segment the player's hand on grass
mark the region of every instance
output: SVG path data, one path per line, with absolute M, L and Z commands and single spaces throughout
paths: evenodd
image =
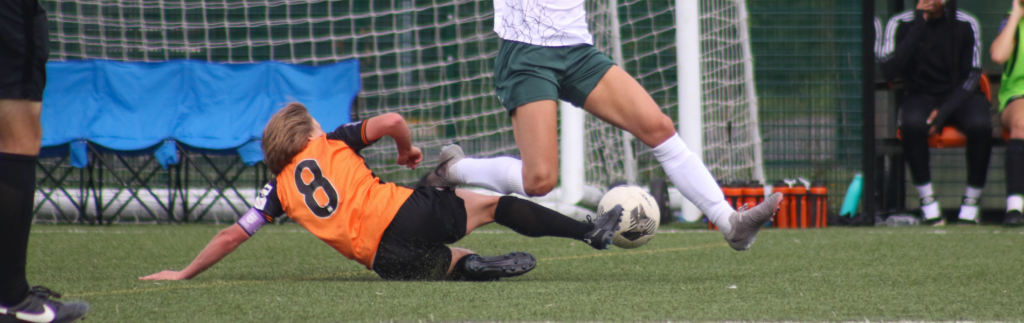
M 414 170 L 423 159 L 422 153 L 420 149 L 416 147 L 410 147 L 409 151 L 400 151 L 397 159 L 396 164 L 406 166 L 406 167 Z
M 158 273 L 139 278 L 139 280 L 181 280 L 188 279 L 179 271 L 165 270 Z

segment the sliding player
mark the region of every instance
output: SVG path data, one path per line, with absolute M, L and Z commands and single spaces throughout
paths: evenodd
M 1007 143 L 1005 166 L 1006 175 L 1007 209 L 1004 224 L 1014 226 L 1024 225 L 1024 172 L 1024 99 L 1024 67 L 1015 63 L 1024 62 L 1021 58 L 1022 53 L 1018 47 L 1022 26 L 1019 22 L 1024 15 L 1021 0 L 1011 0 L 1012 5 L 1010 14 L 1003 20 L 999 34 L 993 43 L 990 50 L 992 60 L 997 63 L 1005 65 L 999 95 L 1002 127 L 1010 130 L 1010 138 Z
M 359 152 L 385 135 L 394 138 L 398 149 L 397 164 L 414 169 L 422 159 L 421 151 L 411 145 L 411 135 L 405 120 L 398 114 L 391 113 L 344 125 L 330 133 L 324 133 L 302 104 L 292 103 L 273 116 L 264 130 L 263 145 L 266 163 L 276 177 L 261 190 L 254 206 L 235 224 L 221 231 L 183 271 L 166 271 L 140 278 L 144 280 L 171 280 L 190 279 L 212 266 L 252 236 L 263 224 L 285 214 L 346 257 L 357 261 L 387 280 L 492 280 L 524 274 L 536 266 L 536 258 L 528 253 L 513 252 L 502 256 L 483 257 L 465 249 L 447 247 L 482 225 L 496 222 L 529 237 L 552 236 L 578 239 L 597 249 L 606 249 L 619 225 L 621 207 L 602 214 L 593 223 L 583 223 L 531 202 L 509 196 L 487 196 L 464 190 L 440 190 L 422 186 L 414 190 L 382 182 L 366 166 Z
M 588 31 L 584 0 L 495 0 L 495 31 L 501 39 L 500 50 L 496 59 L 494 77 L 498 98 L 511 115 L 514 135 L 522 160 L 506 157 L 482 159 L 464 158 L 460 147 L 454 146 L 444 147 L 437 171 L 429 175 L 428 182 L 431 186 L 444 187 L 464 184 L 486 188 L 504 194 L 515 193 L 526 196 L 541 196 L 551 192 L 558 180 L 557 99 L 563 99 L 607 122 L 631 133 L 643 143 L 653 148 L 653 153 L 678 190 L 720 228 L 730 246 L 737 250 L 746 250 L 754 240 L 758 231 L 777 210 L 782 194 L 773 195 L 760 205 L 746 212 L 737 212 L 726 201 L 720 188 L 698 156 L 692 153 L 678 136 L 671 119 L 663 113 L 655 102 L 637 81 L 592 46 L 592 36 Z
M 1 0 L 0 5 L 0 323 L 13 322 L 71 322 L 84 316 L 88 310 L 88 304 L 74 302 L 62 303 L 49 298 L 61 296 L 42 286 L 29 287 L 25 272 L 30 229 L 32 224 L 36 179 L 36 166 L 42 135 L 40 119 L 46 76 L 45 66 L 49 55 L 48 25 L 46 12 L 37 0 Z

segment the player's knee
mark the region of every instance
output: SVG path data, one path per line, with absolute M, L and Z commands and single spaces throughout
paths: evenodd
M 535 196 L 542 196 L 548 194 L 555 186 L 557 184 L 558 176 L 557 172 L 549 171 L 545 171 L 532 174 L 528 176 L 524 177 L 524 190 L 527 195 L 532 197 Z
M 675 127 L 670 118 L 662 114 L 660 117 L 644 126 L 642 132 L 645 134 L 641 135 L 633 134 L 639 139 L 649 146 L 654 148 L 677 134 Z

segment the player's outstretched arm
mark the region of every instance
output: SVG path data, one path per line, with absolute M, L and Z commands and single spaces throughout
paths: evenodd
M 141 280 L 185 280 L 193 278 L 207 269 L 211 267 L 233 251 L 242 243 L 248 240 L 249 236 L 240 225 L 236 223 L 223 230 L 218 233 L 186 268 L 180 271 L 165 270 L 158 273 L 138 278 Z
M 411 137 L 411 133 L 407 124 L 403 117 L 396 113 L 387 113 L 381 115 L 375 116 L 365 121 L 367 139 L 372 142 L 377 140 L 386 135 L 391 137 L 395 140 L 398 152 L 397 165 L 404 165 L 408 168 L 415 169 L 422 160 L 422 154 L 419 148 L 412 146 Z

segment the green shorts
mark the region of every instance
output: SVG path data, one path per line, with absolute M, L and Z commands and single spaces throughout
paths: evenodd
M 609 57 L 598 51 L 591 45 L 580 45 L 560 47 L 547 47 L 506 40 L 501 40 L 500 47 L 494 70 L 494 80 L 498 97 L 502 104 L 510 113 L 516 108 L 528 103 L 544 100 L 565 100 L 578 107 L 583 107 L 587 98 L 603 76 L 614 64 Z

